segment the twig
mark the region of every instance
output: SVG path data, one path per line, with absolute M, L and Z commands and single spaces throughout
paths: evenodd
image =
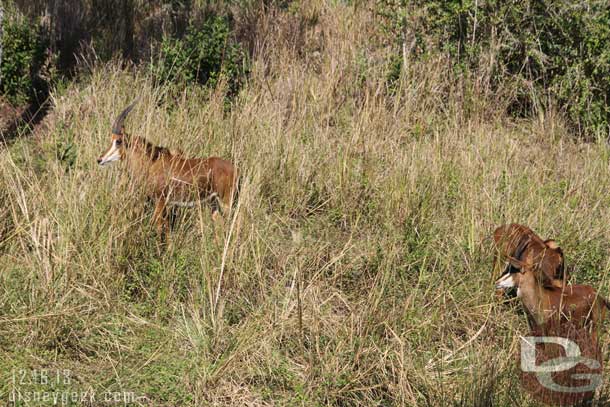
M 228 236 L 225 241 L 222 258 L 221 265 L 220 274 L 217 286 L 216 293 L 214 301 L 214 313 L 216 312 L 217 306 L 219 299 L 221 288 L 222 281 L 225 268 L 227 255 L 232 233 L 236 222 L 239 211 L 241 200 L 238 200 L 234 213 L 230 227 Z

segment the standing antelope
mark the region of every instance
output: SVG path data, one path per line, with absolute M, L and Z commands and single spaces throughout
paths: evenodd
M 603 357 L 598 340 L 598 331 L 606 315 L 606 309 L 610 307 L 607 301 L 598 295 L 592 287 L 585 285 L 567 284 L 563 264 L 563 253 L 553 240 L 541 240 L 532 230 L 522 225 L 512 224 L 498 227 L 494 233 L 497 255 L 496 260 L 508 260 L 507 266 L 495 285 L 497 290 L 504 290 L 515 287 L 528 319 L 530 341 L 522 338 L 520 361 L 522 386 L 536 398 L 548 405 L 576 405 L 593 399 L 595 393 L 587 387 L 583 387 L 581 379 L 585 377 L 601 377 Z M 524 357 L 525 350 L 534 355 L 534 360 L 529 359 L 529 363 L 539 366 L 557 363 L 563 356 L 557 345 L 559 339 L 574 346 L 581 358 L 572 366 L 564 365 L 543 378 L 539 375 L 540 371 L 530 370 Z
M 172 153 L 166 148 L 153 145 L 144 138 L 130 135 L 124 132 L 124 121 L 136 102 L 136 100 L 119 114 L 112 127 L 111 144 L 108 150 L 97 159 L 98 165 L 105 165 L 115 161 L 124 160 L 132 177 L 136 178 L 145 185 L 147 195 L 155 201 L 153 220 L 160 235 L 166 238 L 169 228 L 168 205 L 187 206 L 194 206 L 197 201 L 209 200 L 212 206 L 212 215 L 215 220 L 219 212 L 230 208 L 237 191 L 238 171 L 232 163 L 217 157 L 186 159 L 179 153 Z

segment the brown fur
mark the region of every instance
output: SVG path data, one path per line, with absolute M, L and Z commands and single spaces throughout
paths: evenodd
M 567 284 L 562 287 L 544 287 L 529 265 L 512 261 L 519 271 L 512 274 L 512 278 L 519 290 L 519 296 L 525 308 L 532 327 L 543 327 L 547 330 L 557 331 L 560 327 L 568 325 L 572 328 L 580 329 L 584 327 L 590 330 L 593 340 L 596 340 L 596 330 L 599 323 L 605 319 L 608 303 L 596 293 L 595 289 L 587 285 L 573 285 Z
M 169 228 L 167 205 L 173 201 L 186 202 L 205 200 L 212 200 L 214 218 L 219 211 L 221 205 L 225 209 L 229 209 L 236 193 L 238 174 L 237 170 L 232 163 L 217 157 L 185 159 L 181 154 L 172 154 L 167 148 L 156 146 L 141 137 L 122 134 L 111 134 L 112 143 L 119 139 L 120 145 L 120 159 L 126 161 L 132 175 L 140 180 L 145 185 L 147 193 L 155 202 L 155 208 L 153 218 L 161 235 L 166 235 Z M 101 162 L 104 153 L 97 162 Z
M 549 239 L 544 241 L 529 228 L 523 225 L 514 224 L 500 226 L 496 229 L 493 235 L 496 248 L 496 256 L 494 260 L 494 271 L 498 260 L 503 262 L 511 258 L 527 264 L 537 273 L 540 273 L 540 278 L 544 287 L 554 287 L 559 288 L 563 286 L 568 279 L 568 274 L 565 270 L 564 265 L 564 257 L 563 252 L 554 240 Z M 503 273 L 511 272 L 511 267 L 509 264 Z

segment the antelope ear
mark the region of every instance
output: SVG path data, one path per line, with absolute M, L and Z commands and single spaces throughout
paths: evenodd
M 562 285 L 563 272 L 562 275 L 557 275 L 557 267 L 551 267 L 548 256 L 545 257 L 542 262 L 536 265 L 534 269 L 536 278 L 543 287 L 548 288 L 553 288 L 558 287 L 557 283 L 559 282 L 559 286 L 560 288 Z
M 551 239 L 549 239 L 544 241 L 545 245 L 549 248 L 555 250 L 555 249 L 559 249 L 559 247 L 555 240 Z
M 538 274 L 537 272 L 537 278 L 543 287 L 548 288 L 559 288 L 563 287 L 563 284 L 561 280 L 552 277 L 541 271 L 540 270 Z

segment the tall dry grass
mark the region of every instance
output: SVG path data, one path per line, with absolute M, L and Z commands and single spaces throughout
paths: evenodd
M 499 223 L 521 222 L 562 244 L 576 281 L 594 283 L 604 295 L 608 294 L 610 211 L 607 145 L 575 143 L 554 115 L 522 121 L 507 120 L 488 100 L 464 91 L 470 85 L 452 75 L 444 56 L 410 64 L 392 95 L 384 83 L 388 49 L 374 47 L 375 21 L 367 9 L 318 0 L 281 13 L 277 21 L 259 20 L 254 35 L 256 52 L 251 79 L 227 110 L 222 87 L 211 93 L 189 88 L 180 93 L 156 86 L 146 74 L 114 64 L 93 68 L 87 80 L 54 93 L 53 111 L 34 138 L 25 138 L 0 152 L 0 400 L 6 400 L 13 391 L 57 391 L 132 392 L 141 398 L 132 405 L 363 405 L 440 406 L 535 405 L 530 396 L 519 390 L 517 359 L 519 336 L 528 333 L 519 305 L 501 305 L 494 297 L 490 233 Z M 244 173 L 239 205 L 223 225 L 213 224 L 207 207 L 177 211 L 170 245 L 161 250 L 150 222 L 152 210 L 121 164 L 100 168 L 94 160 L 108 145 L 111 120 L 135 96 L 142 97 L 126 123 L 127 131 L 193 156 L 218 155 L 233 159 Z M 11 376 L 22 369 L 28 371 L 69 369 L 71 383 L 14 383 Z M 299 35 L 293 33 L 295 18 L 307 22 Z M 297 35 L 304 43 L 297 50 L 288 39 Z

